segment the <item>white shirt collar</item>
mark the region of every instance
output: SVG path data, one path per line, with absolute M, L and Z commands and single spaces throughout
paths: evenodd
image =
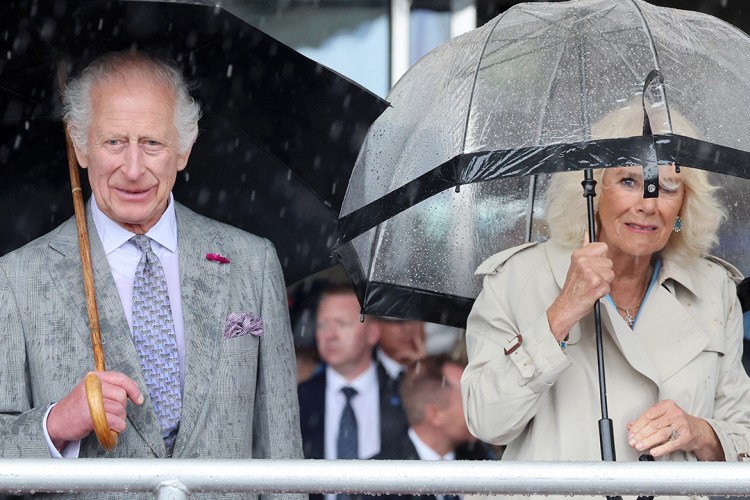
M 408 430 L 408 435 L 412 442 L 421 460 L 455 460 L 455 454 L 454 450 L 444 455 L 439 454 L 423 442 L 411 426 Z
M 92 218 L 106 255 L 119 248 L 130 240 L 135 234 L 125 229 L 117 223 L 109 218 L 99 209 L 93 194 L 89 205 L 92 213 Z M 165 212 L 153 227 L 146 233 L 148 237 L 171 252 L 177 252 L 177 228 L 173 197 L 170 192 L 169 202 Z
M 398 379 L 402 372 L 404 368 L 401 364 L 386 354 L 381 347 L 377 347 L 376 354 L 377 358 L 383 366 L 390 378 L 394 379 Z
M 326 385 L 333 394 L 338 393 L 344 387 L 349 386 L 355 389 L 360 394 L 366 393 L 372 386 L 378 384 L 377 374 L 375 364 L 371 362 L 365 371 L 352 381 L 348 381 L 331 367 L 327 365 L 326 372 Z

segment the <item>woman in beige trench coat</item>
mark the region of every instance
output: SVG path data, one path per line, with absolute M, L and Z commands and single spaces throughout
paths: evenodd
M 705 172 L 684 168 L 678 174 L 672 165 L 660 168 L 660 197 L 644 200 L 642 168 L 622 167 L 596 171 L 597 189 L 596 205 L 597 241 L 587 245 L 585 199 L 581 196 L 580 173 L 557 175 L 550 183 L 548 198 L 550 242 L 515 247 L 490 257 L 476 272 L 485 276 L 483 288 L 467 321 L 468 366 L 461 381 L 468 428 L 481 440 L 506 447 L 503 460 L 600 461 L 597 420 L 601 419 L 592 306 L 600 298 L 609 407 L 618 461 L 634 461 L 647 452 L 659 460 L 739 460 L 750 451 L 750 382 L 742 366 L 742 316 L 734 282 L 741 276 L 733 266 L 708 255 L 724 213 L 715 198 Z

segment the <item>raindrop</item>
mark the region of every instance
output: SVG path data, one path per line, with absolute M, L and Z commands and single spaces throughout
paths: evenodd
M 16 136 L 14 143 L 14 149 L 19 149 L 21 142 L 21 136 L 20 134 Z
M 253 202 L 255 201 L 255 197 L 256 193 L 255 190 L 252 190 L 251 192 L 250 201 Z
M 226 74 L 227 78 L 231 78 L 232 77 L 233 69 L 233 65 L 231 64 L 229 64 L 227 69 L 227 73 Z
M 190 176 L 189 172 L 185 172 L 184 178 L 185 182 L 188 182 L 190 177 Z
M 287 179 L 285 180 L 290 181 L 291 179 L 292 174 L 291 170 L 288 170 L 287 175 Z
M 24 129 L 28 131 L 30 127 L 30 124 L 28 120 L 26 120 L 24 124 Z
M 282 219 L 284 218 L 285 214 L 286 207 L 281 207 L 279 214 L 279 218 Z
M 100 18 L 98 23 L 97 30 L 100 31 L 102 30 L 103 26 L 103 18 Z
M 11 60 L 11 51 L 9 50 L 6 52 L 6 56 L 7 60 Z

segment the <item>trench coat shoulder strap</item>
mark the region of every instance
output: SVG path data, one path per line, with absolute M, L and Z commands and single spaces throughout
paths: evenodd
M 494 274 L 509 258 L 518 253 L 537 244 L 537 242 L 529 242 L 524 244 L 504 250 L 504 251 L 497 253 L 487 259 L 479 266 L 475 272 L 475 275 L 483 275 Z
M 740 270 L 730 263 L 718 257 L 711 255 L 707 255 L 706 259 L 717 264 L 725 269 L 730 278 L 736 283 L 734 284 L 739 284 L 743 279 L 744 277 Z

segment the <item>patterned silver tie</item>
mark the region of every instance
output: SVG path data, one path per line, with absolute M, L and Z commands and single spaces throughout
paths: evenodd
M 162 436 L 169 456 L 171 456 L 180 420 L 181 408 L 180 375 L 176 337 L 164 271 L 158 258 L 153 251 L 148 237 L 144 235 L 137 235 L 130 239 L 143 253 L 136 270 L 133 289 L 132 325 L 134 344 L 139 354 L 142 370 L 154 408 L 162 429 Z

